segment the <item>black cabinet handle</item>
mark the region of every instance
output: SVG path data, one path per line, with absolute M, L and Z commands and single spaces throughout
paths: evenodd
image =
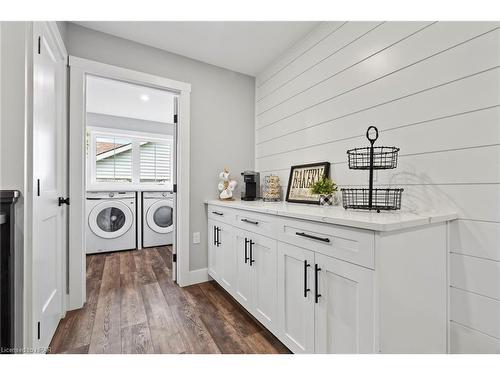
M 319 297 L 321 297 L 321 294 L 318 293 L 318 287 L 319 289 L 318 280 L 318 274 L 321 269 L 316 263 L 315 265 L 315 303 L 318 303 L 319 301 Z
M 309 290 L 311 289 L 307 287 L 307 268 L 311 266 L 312 265 L 308 264 L 307 260 L 304 260 L 304 298 L 307 298 L 307 292 L 311 291 Z
M 255 260 L 253 258 L 253 246 L 255 243 L 255 242 L 251 240 L 249 241 L 250 247 L 250 265 L 251 267 L 254 262 L 255 264 Z
M 217 232 L 215 224 L 213 227 L 214 232 L 213 230 L 213 245 L 216 245 L 217 243 L 217 239 L 216 241 L 217 236 Z
M 220 212 L 214 211 L 212 211 L 212 213 L 219 216 L 223 216 L 224 214 Z
M 216 244 L 218 248 L 221 244 L 220 239 L 220 232 L 221 230 L 218 226 L 217 229 L 217 240 Z
M 248 255 L 248 250 L 247 248 L 249 241 L 246 237 L 245 240 L 245 258 L 244 260 L 245 264 L 248 263 L 249 258 Z
M 242 222 L 250 223 L 251 224 L 258 225 L 259 223 L 258 221 L 254 221 L 244 218 L 246 219 L 241 219 Z
M 330 239 L 328 238 L 323 238 L 312 235 L 302 232 L 296 232 L 296 235 L 320 241 L 329 243 L 330 241 Z

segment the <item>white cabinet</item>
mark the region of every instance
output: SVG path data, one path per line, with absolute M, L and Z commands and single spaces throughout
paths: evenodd
M 383 231 L 356 228 L 306 219 L 308 209 L 304 208 L 304 216 L 282 217 L 274 212 L 276 206 L 248 204 L 247 209 L 225 207 L 218 202 L 208 206 L 208 230 L 209 236 L 208 273 L 223 287 L 251 314 L 275 335 L 294 353 L 423 353 L 427 352 L 444 353 L 446 349 L 446 223 L 434 223 L 411 228 Z M 352 212 L 347 212 L 346 219 L 351 218 Z M 374 219 L 370 217 L 368 221 L 371 226 Z
M 264 326 L 272 331 L 276 330 L 277 304 L 277 276 L 276 272 L 277 256 L 277 241 L 251 232 L 235 228 L 236 247 L 237 259 L 235 289 L 235 299 L 255 316 Z
M 373 277 L 374 271 L 353 264 L 315 253 L 315 279 L 317 283 L 314 291 L 316 298 L 314 318 L 315 324 L 315 353 L 374 353 L 374 289 Z
M 278 293 L 279 335 L 282 341 L 295 353 L 314 353 L 314 291 L 313 280 L 314 252 L 292 245 L 281 242 L 278 245 Z
M 280 319 L 279 334 L 284 343 L 296 353 L 369 353 L 374 351 L 373 302 L 373 271 L 369 269 L 330 257 L 296 246 L 280 242 L 278 254 L 278 298 Z
M 215 220 L 208 220 L 208 227 L 209 238 L 208 251 L 208 269 L 210 276 L 219 282 L 227 291 L 233 291 L 236 279 L 236 265 L 235 238 L 235 234 L 232 226 Z

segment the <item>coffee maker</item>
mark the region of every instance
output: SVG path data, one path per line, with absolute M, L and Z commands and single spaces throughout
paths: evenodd
M 241 200 L 248 201 L 252 201 L 258 199 L 260 194 L 260 173 L 251 171 L 246 171 L 241 173 L 243 177 L 243 186 L 241 194 Z

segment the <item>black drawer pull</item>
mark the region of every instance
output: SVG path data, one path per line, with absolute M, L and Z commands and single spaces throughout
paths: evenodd
M 216 244 L 218 248 L 221 244 L 220 239 L 220 234 L 221 228 L 217 227 L 217 242 Z
M 219 216 L 223 216 L 224 214 L 220 212 L 214 211 L 212 211 L 212 213 Z
M 311 266 L 312 265 L 308 264 L 307 260 L 304 260 L 304 298 L 307 298 L 307 292 L 311 291 L 309 290 L 311 289 L 307 287 L 307 268 Z
M 296 235 L 320 241 L 329 243 L 330 241 L 330 239 L 328 238 L 323 238 L 312 235 L 302 232 L 296 232 Z
M 251 267 L 254 262 L 255 264 L 255 260 L 253 258 L 253 246 L 255 243 L 255 242 L 251 240 L 249 241 L 250 247 L 250 265 Z
M 316 263 L 315 266 L 315 303 L 318 303 L 321 296 L 318 292 L 319 287 L 318 274 L 321 269 Z
M 254 221 L 244 218 L 246 219 L 241 219 L 242 222 L 250 223 L 251 224 L 258 225 L 259 223 L 258 221 Z
M 248 250 L 247 248 L 249 241 L 246 237 L 245 240 L 245 258 L 244 260 L 245 264 L 248 263 L 249 258 L 248 255 Z

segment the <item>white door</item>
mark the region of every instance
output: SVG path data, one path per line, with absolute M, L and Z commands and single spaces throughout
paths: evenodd
M 366 268 L 342 261 L 316 253 L 315 261 L 320 270 L 318 272 L 318 290 L 313 292 L 320 295 L 315 306 L 315 353 L 374 353 L 374 292 L 373 271 Z
M 173 281 L 177 282 L 177 232 L 177 204 L 177 159 L 177 140 L 178 128 L 177 130 L 178 122 L 178 108 L 179 104 L 178 101 L 178 97 L 174 97 L 174 134 L 172 155 L 173 161 L 172 165 L 173 187 L 173 194 L 174 198 L 173 202 L 174 212 L 174 224 L 172 240 L 172 277 Z
M 219 248 L 217 250 L 217 260 L 219 275 L 219 280 L 222 286 L 230 293 L 233 291 L 236 274 L 236 263 L 235 238 L 234 229 L 228 225 L 220 223 L 218 226 L 219 230 L 218 237 Z
M 251 310 L 251 291 L 252 286 L 250 260 L 249 254 L 250 250 L 249 247 L 250 236 L 251 234 L 245 231 L 235 229 L 235 240 L 236 262 L 236 277 L 234 285 L 234 296 L 239 303 L 248 310 Z
M 62 314 L 64 293 L 62 272 L 63 242 L 64 237 L 63 216 L 66 205 L 58 206 L 58 199 L 64 191 L 64 173 L 62 167 L 64 144 L 63 133 L 63 125 L 61 113 L 62 87 L 61 82 L 64 72 L 64 66 L 57 59 L 56 45 L 45 23 L 34 23 L 34 38 L 33 123 L 33 232 L 33 346 L 39 348 L 48 347 Z
M 292 245 L 280 242 L 278 245 L 278 313 L 280 318 L 279 325 L 279 338 L 295 353 L 314 353 L 314 252 Z
M 208 272 L 211 277 L 216 280 L 219 281 L 218 267 L 217 262 L 218 243 L 217 239 L 218 231 L 218 222 L 212 220 L 208 220 L 208 232 L 209 236 L 208 251 Z
M 249 246 L 250 266 L 252 274 L 252 305 L 253 311 L 256 317 L 265 327 L 274 332 L 277 324 L 277 241 L 260 235 L 251 234 Z

